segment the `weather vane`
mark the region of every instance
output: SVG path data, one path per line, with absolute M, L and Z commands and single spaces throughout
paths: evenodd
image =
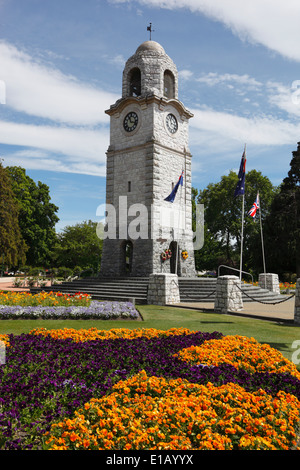
M 151 32 L 150 33 L 150 41 L 151 39 L 151 33 L 155 31 L 152 29 L 152 24 L 151 22 L 149 26 L 147 26 L 147 31 Z

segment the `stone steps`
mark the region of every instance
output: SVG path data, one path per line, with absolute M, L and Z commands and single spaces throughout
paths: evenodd
M 80 279 L 72 281 L 67 281 L 60 284 L 41 288 L 36 287 L 31 289 L 31 292 L 39 292 L 42 290 L 48 292 L 52 291 L 57 292 L 61 292 L 71 294 L 75 294 L 79 292 L 89 294 L 95 300 L 110 300 L 127 301 L 130 299 L 134 298 L 137 303 L 147 303 L 148 278 L 125 278 L 107 279 L 95 278 L 93 279 Z
M 61 284 L 40 288 L 34 287 L 29 290 L 33 293 L 43 291 L 58 291 L 71 294 L 75 294 L 78 292 L 86 293 L 96 300 L 112 300 L 127 301 L 134 298 L 136 303 L 144 304 L 147 303 L 147 297 L 149 278 L 127 277 L 122 278 L 95 278 L 81 279 L 70 281 L 66 281 Z M 180 291 L 180 298 L 181 302 L 202 303 L 210 303 L 214 302 L 217 278 L 178 278 L 178 282 Z M 248 302 L 259 301 L 269 303 L 275 302 L 284 298 L 279 294 L 273 293 L 265 289 L 247 284 L 242 284 L 242 296 L 243 302 Z
M 179 278 L 179 283 L 181 302 L 205 302 L 209 303 L 214 302 L 215 291 L 217 282 L 217 278 L 201 278 L 189 279 Z M 242 291 L 242 296 L 243 302 L 253 302 L 257 301 L 271 303 L 284 299 L 280 294 L 276 294 L 260 287 L 242 283 L 241 287 Z

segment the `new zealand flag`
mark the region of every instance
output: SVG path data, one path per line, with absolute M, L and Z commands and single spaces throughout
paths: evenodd
M 245 181 L 246 161 L 246 153 L 244 149 L 240 165 L 239 173 L 238 174 L 239 180 L 235 190 L 234 197 L 242 195 L 244 195 L 245 191 Z
M 182 172 L 177 183 L 176 184 L 173 189 L 169 196 L 164 199 L 166 201 L 174 203 L 175 198 L 180 184 L 182 187 L 183 183 L 183 177 L 184 171 L 182 171 Z

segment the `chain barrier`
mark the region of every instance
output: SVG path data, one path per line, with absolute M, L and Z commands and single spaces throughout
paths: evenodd
M 237 286 L 239 290 L 249 298 L 256 302 L 263 304 L 270 305 L 274 305 L 282 303 L 287 301 L 296 296 L 293 294 L 288 297 L 284 299 L 273 302 L 271 301 L 263 301 L 253 297 L 254 296 L 251 296 L 242 289 L 241 287 Z M 215 290 L 211 292 L 211 293 L 204 297 L 201 297 L 201 298 L 200 302 L 202 299 L 206 299 L 215 294 L 216 290 Z M 194 300 L 195 300 L 195 297 L 192 297 L 185 293 L 182 295 L 186 298 L 190 298 Z M 180 291 L 180 287 L 178 283 L 173 279 L 172 281 Z
M 284 299 L 273 302 L 271 301 L 263 301 L 258 299 L 251 296 L 242 289 L 241 287 L 237 286 L 240 291 L 246 296 L 254 301 L 262 304 L 271 305 L 276 305 L 287 301 L 296 296 L 293 294 L 288 297 Z M 202 299 L 206 299 L 215 294 L 216 290 L 215 288 L 215 290 L 211 292 L 211 293 L 204 297 L 201 296 L 200 303 Z M 184 298 L 189 298 L 193 299 L 194 302 L 196 297 L 192 297 L 185 293 L 183 295 Z M 172 281 L 180 291 L 180 287 L 178 283 L 173 279 L 172 280 Z M 181 296 L 182 298 L 182 293 Z
M 201 296 L 201 299 L 199 300 L 201 303 L 202 298 L 203 299 L 209 298 L 211 295 L 215 294 L 216 290 L 215 288 L 215 290 L 211 292 L 211 293 L 204 297 Z M 192 297 L 185 293 L 184 292 L 183 297 L 193 299 L 195 302 L 195 297 Z M 172 280 L 172 281 L 176 286 L 179 290 L 180 293 L 180 287 L 178 283 L 173 279 Z M 180 294 L 180 297 L 182 297 L 182 294 Z
M 204 298 L 202 295 L 200 300 L 199 298 L 199 302 L 200 302 L 204 299 L 206 299 L 210 297 L 211 295 L 215 294 L 216 290 L 215 290 L 206 296 Z M 195 297 L 192 297 L 185 293 L 182 295 L 186 298 L 190 298 L 194 300 L 195 302 Z
M 246 293 L 241 287 L 237 285 L 238 289 L 249 298 L 256 302 L 269 305 L 274 305 L 285 302 L 285 301 L 289 300 L 294 297 L 295 297 L 295 294 L 293 294 L 287 298 L 273 302 L 271 301 L 263 301 L 255 298 Z

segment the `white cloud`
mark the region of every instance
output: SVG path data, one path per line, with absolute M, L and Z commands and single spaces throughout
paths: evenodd
M 124 68 L 126 60 L 121 54 L 119 54 L 113 57 L 108 59 L 110 63 L 111 63 L 115 65 L 119 68 Z
M 109 135 L 108 129 L 89 130 L 84 128 L 76 129 L 61 127 L 39 126 L 0 121 L 0 142 L 3 144 L 29 148 L 12 154 L 2 155 L 6 161 L 16 160 L 23 161 L 23 166 L 26 162 L 26 167 L 32 169 L 47 169 L 54 171 L 81 172 L 87 174 L 101 174 L 103 177 L 103 169 L 101 168 L 105 163 L 105 153 L 108 147 Z
M 290 116 L 296 117 L 300 117 L 300 81 L 296 81 L 292 82 L 290 87 L 285 86 L 281 83 L 270 81 L 266 85 L 268 93 L 268 97 L 269 103 L 277 107 L 282 110 L 286 111 Z
M 46 67 L 35 60 L 29 55 L 19 50 L 14 46 L 0 41 L 0 79 L 6 83 L 6 103 L 8 107 L 28 115 L 49 119 L 57 122 L 78 125 L 95 125 L 101 123 L 108 123 L 108 117 L 104 112 L 118 97 L 111 93 L 94 88 L 89 85 L 78 82 L 74 77 L 65 75 L 53 67 Z
M 2 108 L 4 117 L 6 110 L 8 119 L 0 121 L 0 144 L 21 148 L 21 150 L 11 152 L 1 151 L 1 155 L 8 164 L 20 165 L 30 169 L 41 169 L 54 171 L 79 173 L 104 176 L 105 155 L 109 142 L 109 118 L 104 112 L 118 97 L 105 91 L 92 88 L 88 85 L 78 82 L 74 77 L 65 75 L 55 68 L 43 65 L 26 53 L 7 43 L 0 42 L 0 83 L 5 84 L 6 92 L 6 105 Z M 17 118 L 19 122 L 11 122 L 11 111 L 18 111 Z M 46 120 L 50 125 L 34 124 L 36 118 Z
M 191 143 L 197 144 L 197 138 L 200 139 L 199 144 L 206 133 L 207 143 L 211 138 L 214 142 L 213 147 L 219 141 L 226 140 L 230 146 L 235 142 L 241 145 L 247 144 L 269 146 L 290 144 L 299 140 L 300 128 L 300 123 L 296 124 L 283 120 L 265 116 L 248 118 L 222 112 L 217 112 L 211 109 L 200 110 L 196 109 L 192 110 L 194 117 L 191 121 L 191 129 L 196 128 L 198 133 L 203 134 L 198 137 L 197 133 L 191 134 Z
M 83 163 L 63 161 L 50 154 L 41 154 L 42 156 L 38 158 L 33 158 L 29 150 L 28 155 L 18 152 L 4 156 L 4 166 L 20 166 L 29 170 L 38 170 L 67 173 L 76 173 L 103 177 L 106 173 L 106 168 L 105 164 L 99 165 L 88 162 L 83 162 Z
M 224 83 L 230 84 L 230 82 L 249 87 L 255 89 L 261 87 L 262 83 L 251 77 L 247 74 L 242 75 L 226 73 L 222 74 L 211 72 L 210 73 L 204 74 L 200 77 L 196 79 L 199 82 L 201 82 L 211 86 Z M 227 85 L 232 86 L 233 85 Z
M 189 70 L 182 70 L 178 72 L 178 74 L 180 78 L 180 79 L 185 80 L 190 80 L 193 76 L 193 72 Z
M 203 14 L 226 25 L 236 35 L 245 40 L 260 44 L 284 56 L 300 62 L 300 30 L 299 26 L 300 8 L 300 4 L 298 0 L 254 0 L 243 2 L 239 0 L 144 0 L 138 0 L 139 4 L 169 9 L 175 9 L 186 8 L 193 12 L 198 12 Z M 132 0 L 113 0 L 113 3 L 130 3 Z

